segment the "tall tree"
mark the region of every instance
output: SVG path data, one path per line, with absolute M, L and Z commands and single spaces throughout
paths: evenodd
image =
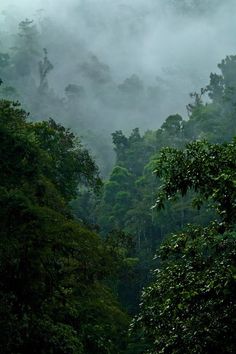
M 220 216 L 206 228 L 198 226 L 189 226 L 181 232 L 174 234 L 167 239 L 161 247 L 158 253 L 160 265 L 154 272 L 154 280 L 144 291 L 142 296 L 139 314 L 132 324 L 142 331 L 147 347 L 147 353 L 208 353 L 234 353 L 236 349 L 235 325 L 236 321 L 236 299 L 235 295 L 236 283 L 236 260 L 235 209 L 236 195 L 235 178 L 235 158 L 236 140 L 231 143 L 222 145 L 203 142 L 196 142 L 188 144 L 185 150 L 167 148 L 163 150 L 157 163 L 156 173 L 163 178 L 163 183 L 159 190 L 157 202 L 158 207 L 163 208 L 167 199 L 172 199 L 177 195 L 185 196 L 188 190 L 194 190 L 197 195 L 194 199 L 194 204 L 199 208 L 203 201 L 209 201 Z
M 120 308 L 110 289 L 106 284 L 114 272 L 116 267 L 108 252 L 108 248 L 96 234 L 73 219 L 68 202 L 73 199 L 79 185 L 86 185 L 97 190 L 100 183 L 97 167 L 88 153 L 69 130 L 51 120 L 47 122 L 31 123 L 27 121 L 27 115 L 16 103 L 0 100 L 0 286 L 0 351 L 7 354 L 34 353 L 82 354 L 87 353 L 102 353 L 107 354 L 121 352 L 125 346 L 127 316 Z

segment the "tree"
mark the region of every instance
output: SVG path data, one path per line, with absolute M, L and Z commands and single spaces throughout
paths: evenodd
M 13 58 L 12 58 L 17 75 L 21 77 L 26 77 L 31 75 L 34 70 L 37 66 L 38 59 L 39 53 L 39 36 L 37 28 L 33 21 L 28 19 L 24 19 L 26 20 L 19 22 L 19 31 L 15 41 L 16 43 L 15 47 L 13 48 L 14 52 Z
M 121 309 L 111 290 L 106 284 L 115 271 L 113 261 L 110 257 L 106 246 L 99 236 L 73 219 L 68 203 L 74 196 L 79 185 L 86 185 L 96 189 L 100 183 L 97 167 L 88 153 L 69 130 L 51 120 L 47 122 L 31 123 L 26 120 L 28 116 L 16 103 L 0 100 L 0 286 L 0 351 L 9 354 L 32 353 L 85 354 L 100 353 L 107 354 L 120 352 L 124 349 L 128 319 L 126 315 Z
M 87 78 L 95 85 L 102 85 L 110 83 L 112 79 L 109 66 L 103 63 L 94 55 L 90 55 L 87 62 L 85 62 L 80 65 L 80 69 L 83 75 Z
M 83 148 L 80 142 L 70 129 L 66 129 L 65 127 L 51 119 L 48 121 L 38 122 L 33 125 L 33 129 L 34 133 L 39 140 L 40 147 L 47 152 L 50 160 L 49 164 L 45 165 L 44 173 L 53 181 L 55 185 L 66 200 L 69 201 L 76 197 L 78 192 L 78 184 L 92 188 L 96 192 L 101 186 L 101 180 L 99 177 L 99 173 L 98 168 L 86 149 Z
M 53 66 L 51 62 L 49 61 L 48 57 L 47 53 L 48 55 L 47 49 L 44 48 L 44 56 L 43 61 L 39 61 L 39 69 L 40 79 L 39 90 L 41 93 L 46 92 L 48 88 L 48 84 L 47 77 L 49 73 L 49 72 L 53 70 Z
M 234 139 L 232 143 L 218 144 L 211 144 L 205 141 L 199 141 L 187 144 L 185 150 L 180 150 L 169 148 L 162 150 L 157 165 L 156 174 L 164 179 L 164 183 L 160 188 L 156 205 L 159 207 L 164 207 L 164 200 L 173 198 L 179 192 L 183 197 L 189 190 L 193 190 L 196 194 L 193 201 L 196 206 L 200 207 L 204 201 L 211 201 L 219 215 L 225 228 L 231 227 L 236 222 L 236 188 L 235 184 L 236 172 L 236 162 L 235 158 L 236 148 L 236 140 Z
M 138 97 L 142 94 L 144 90 L 144 86 L 143 83 L 139 77 L 135 74 L 132 75 L 132 76 L 124 80 L 124 82 L 118 86 L 119 90 L 125 94 L 127 95 L 134 96 L 138 96 Z
M 236 272 L 236 254 L 235 213 L 236 190 L 235 183 L 235 156 L 236 140 L 228 144 L 213 144 L 198 141 L 188 144 L 184 150 L 169 148 L 163 149 L 157 162 L 156 174 L 163 178 L 163 184 L 160 186 L 156 206 L 164 208 L 166 200 L 170 200 L 179 195 L 185 196 L 188 190 L 193 190 L 196 194 L 193 199 L 196 206 L 200 207 L 204 201 L 209 201 L 218 213 L 220 220 L 217 219 L 204 228 L 199 226 L 189 226 L 182 231 L 169 237 L 161 247 L 158 253 L 159 259 L 159 266 L 154 272 L 154 280 L 149 286 L 145 288 L 141 299 L 140 312 L 133 323 L 133 327 L 142 332 L 147 346 L 147 353 L 197 353 L 201 354 L 224 353 L 234 353 L 236 349 L 236 320 Z
M 207 89 L 210 98 L 218 103 L 226 103 L 230 101 L 233 103 L 235 102 L 236 92 L 235 93 L 236 85 L 236 77 L 235 73 L 236 65 L 236 56 L 230 55 L 232 56 L 228 56 L 219 63 L 218 67 L 222 73 L 220 74 L 211 73 L 210 78 L 210 82 L 206 89 Z
M 215 353 L 232 354 L 236 351 L 235 323 L 236 313 L 236 299 L 235 295 L 236 285 L 236 232 L 219 234 L 218 228 L 214 226 L 206 228 L 189 227 L 180 233 L 173 235 L 162 245 L 158 254 L 159 266 L 154 272 L 154 281 L 145 288 L 141 298 L 140 311 L 133 323 L 134 329 L 141 331 L 143 339 L 146 343 L 147 349 L 145 353 L 153 354 L 157 353 L 190 354 L 211 354 Z

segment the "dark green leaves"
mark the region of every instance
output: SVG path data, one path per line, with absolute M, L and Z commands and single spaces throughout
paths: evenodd
M 97 168 L 93 160 L 71 131 L 51 120 L 47 122 L 31 123 L 27 122 L 27 114 L 15 104 L 7 101 L 0 101 L 0 304 L 0 352 L 8 354 L 32 353 L 85 354 L 99 353 L 110 354 L 124 347 L 125 343 L 120 341 L 120 337 L 125 336 L 124 331 L 127 327 L 127 316 L 120 308 L 109 288 L 104 285 L 116 266 L 108 253 L 107 248 L 99 236 L 79 224 L 72 218 L 68 203 L 77 193 L 79 187 L 88 188 L 96 192 L 101 184 Z
M 162 150 L 155 172 L 158 176 L 164 178 L 164 183 L 159 190 L 157 202 L 157 206 L 163 207 L 164 200 L 172 198 L 179 193 L 183 196 L 190 190 L 193 190 L 196 194 L 194 198 L 194 205 L 199 208 L 205 200 L 212 203 L 222 219 L 228 226 L 235 222 L 236 208 L 236 161 L 235 157 L 236 153 L 236 140 L 229 144 L 211 144 L 205 141 L 199 141 L 188 144 L 184 150 L 180 150 L 168 148 Z
M 236 340 L 235 335 L 236 302 L 235 293 L 236 287 L 235 276 L 236 254 L 236 233 L 228 233 L 220 236 L 214 226 L 205 229 L 198 227 L 189 227 L 183 232 L 172 236 L 161 246 L 159 254 L 160 260 L 160 267 L 155 271 L 153 283 L 143 291 L 140 313 L 134 321 L 134 325 L 142 329 L 145 339 L 149 349 L 148 353 L 201 354 L 212 353 L 234 353 L 236 349 L 235 344 Z

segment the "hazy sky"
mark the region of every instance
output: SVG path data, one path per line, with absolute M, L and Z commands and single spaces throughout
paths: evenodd
M 68 82 L 74 75 L 72 68 L 74 62 L 82 60 L 85 53 L 93 53 L 103 62 L 110 66 L 113 79 L 118 83 L 135 73 L 148 85 L 155 85 L 159 79 L 171 82 L 171 96 L 167 98 L 172 104 L 166 102 L 166 109 L 163 114 L 171 114 L 174 109 L 182 113 L 189 100 L 188 93 L 194 91 L 207 84 L 210 71 L 217 71 L 217 63 L 227 55 L 236 53 L 236 23 L 235 19 L 236 9 L 236 1 L 202 0 L 192 2 L 202 4 L 203 8 L 199 12 L 191 11 L 191 5 L 179 6 L 185 2 L 190 4 L 192 0 L 33 0 L 0 0 L 0 11 L 7 9 L 7 13 L 16 18 L 15 23 L 27 17 L 38 21 L 46 16 L 51 23 L 51 32 L 45 40 L 45 46 L 49 49 L 55 68 L 52 76 L 55 87 L 58 82 Z M 176 105 L 172 105 L 176 101 Z

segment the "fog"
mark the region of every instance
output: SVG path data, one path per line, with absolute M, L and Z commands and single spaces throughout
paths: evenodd
M 235 43 L 236 24 L 235 19 L 236 1 L 201 0 L 197 1 L 185 0 L 36 0 L 0 0 L 0 52 L 11 52 L 17 44 L 18 23 L 26 18 L 32 19 L 37 27 L 38 53 L 38 62 L 43 56 L 43 48 L 47 49 L 49 59 L 53 67 L 47 77 L 48 91 L 46 97 L 40 96 L 40 101 L 35 94 L 40 83 L 37 64 L 30 72 L 28 79 L 23 75 L 17 80 L 0 73 L 3 80 L 17 89 L 19 98 L 38 120 L 51 116 L 78 131 L 94 149 L 103 150 L 98 152 L 104 155 L 110 134 L 119 128 L 128 133 L 132 128 L 139 127 L 143 131 L 147 129 L 157 129 L 168 115 L 178 112 L 186 117 L 186 104 L 190 102 L 189 93 L 207 85 L 210 72 L 217 71 L 217 65 L 225 56 L 236 52 Z M 96 147 L 99 139 L 104 141 L 104 147 Z M 73 91 L 76 84 L 76 98 Z

